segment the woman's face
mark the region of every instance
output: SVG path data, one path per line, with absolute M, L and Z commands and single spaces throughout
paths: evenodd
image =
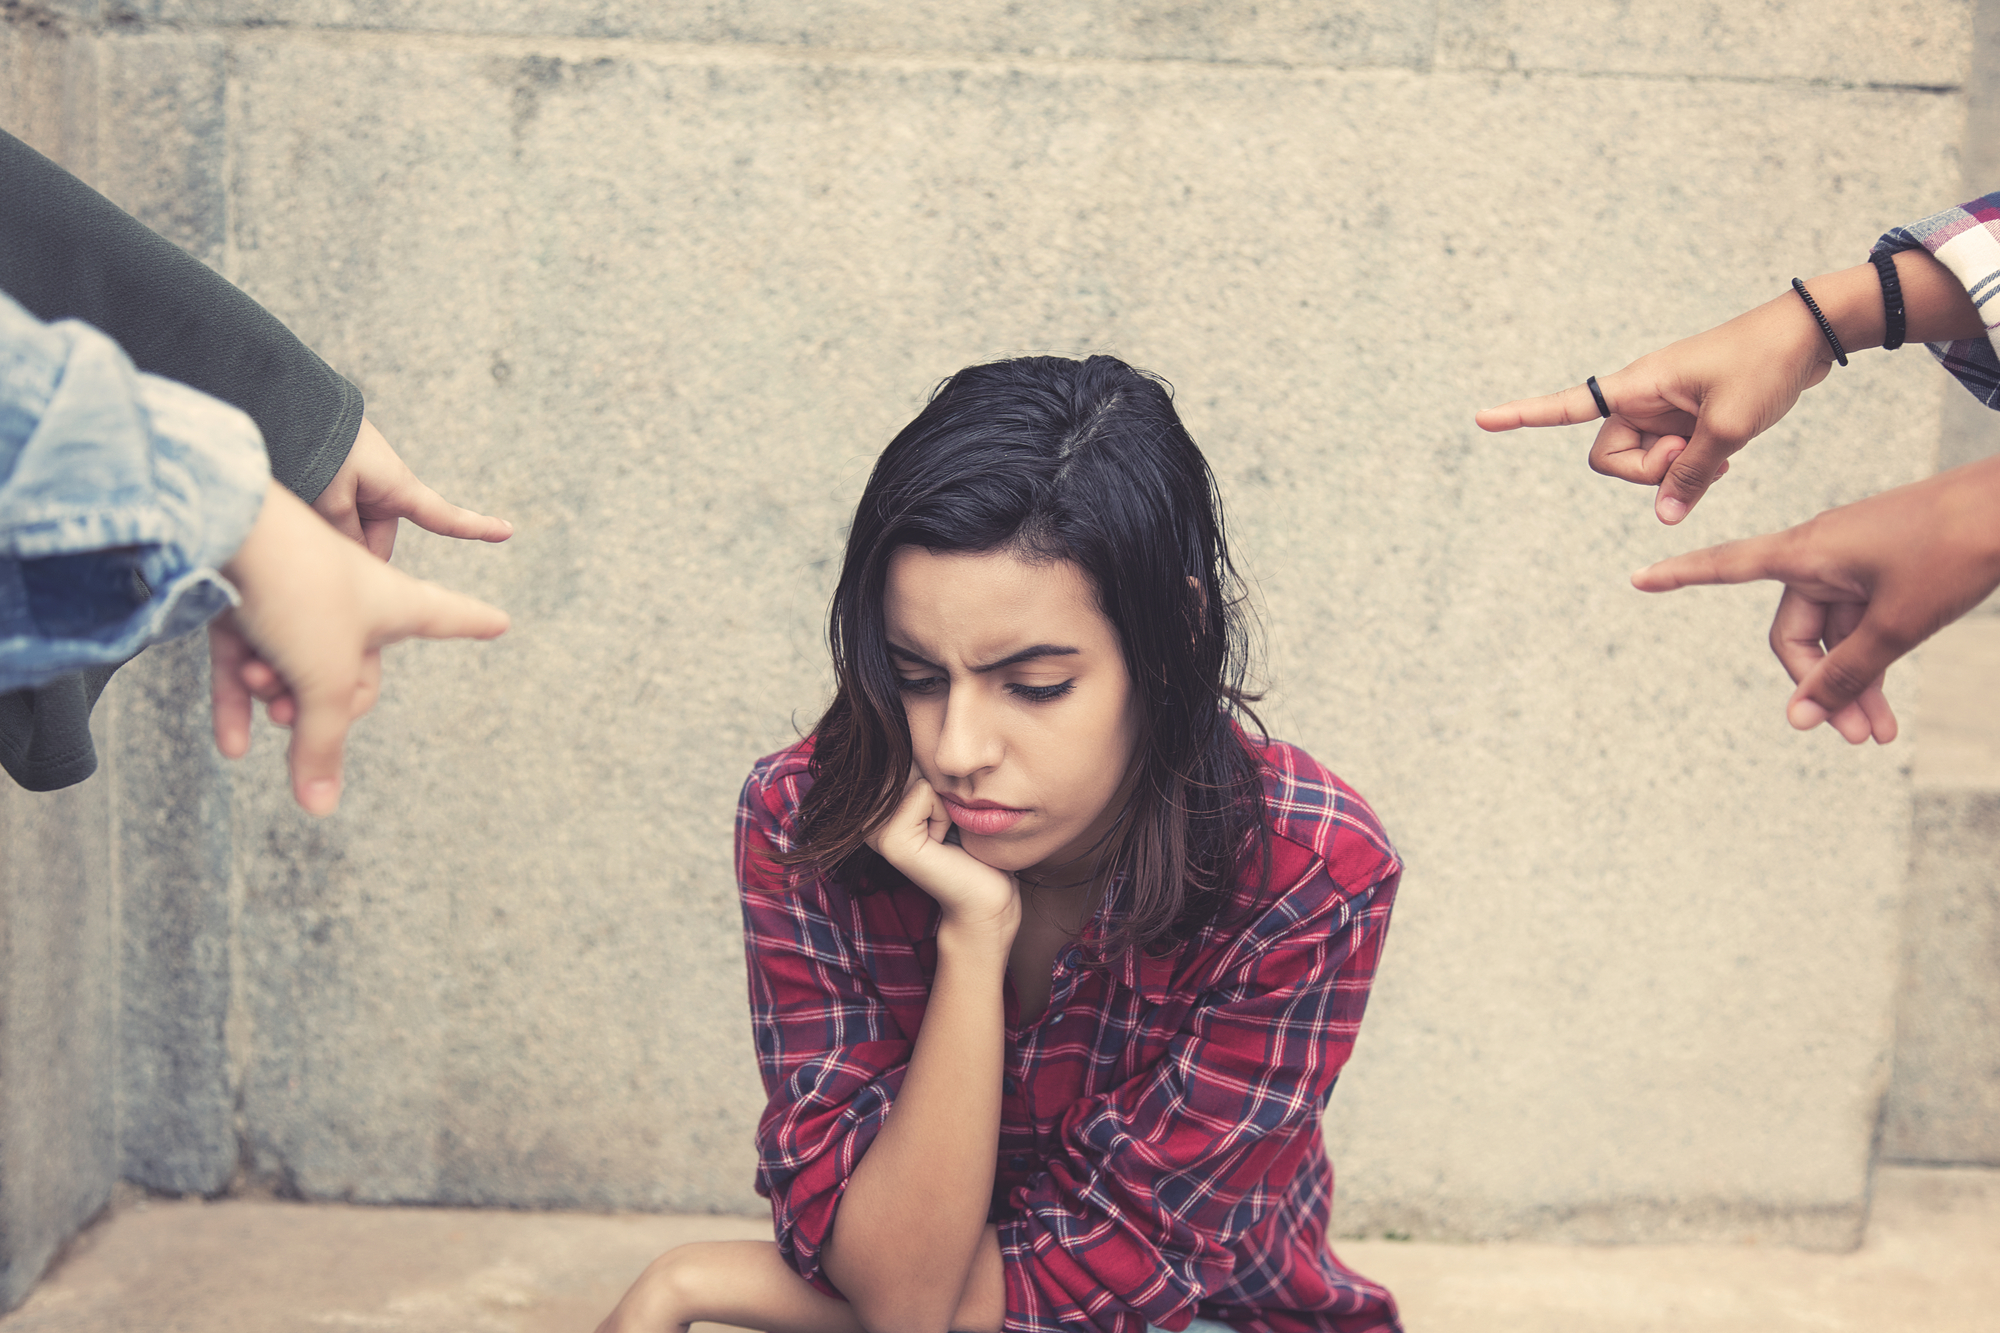
M 906 545 L 891 555 L 884 598 L 889 656 L 900 677 L 916 767 L 949 806 L 964 848 L 979 860 L 1003 870 L 1057 869 L 1089 853 L 1116 816 L 1139 732 L 1140 713 L 1115 630 L 1098 608 L 1088 578 L 1071 562 L 1030 563 L 1008 552 L 938 554 Z

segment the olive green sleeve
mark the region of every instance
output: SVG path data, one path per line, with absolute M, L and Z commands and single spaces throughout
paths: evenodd
M 360 393 L 266 310 L 207 266 L 131 217 L 68 172 L 10 135 L 0 131 L 0 288 L 42 320 L 80 319 L 114 338 L 140 370 L 179 381 L 239 407 L 255 421 L 264 437 L 274 476 L 308 503 L 317 497 L 344 461 L 360 427 L 364 404 Z

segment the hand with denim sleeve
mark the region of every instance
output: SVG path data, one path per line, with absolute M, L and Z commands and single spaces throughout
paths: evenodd
M 75 320 L 48 326 L 0 296 L 0 688 L 29 687 L 79 667 L 106 664 L 210 622 L 216 735 L 225 755 L 247 749 L 251 694 L 261 686 L 294 724 L 290 764 L 295 794 L 306 809 L 325 814 L 338 802 L 341 747 L 348 727 L 374 700 L 381 647 L 405 637 L 491 637 L 506 629 L 507 617 L 489 606 L 396 572 L 341 536 L 269 475 L 259 433 L 244 413 L 185 386 L 136 372 L 115 342 Z
M 46 324 L 0 295 L 0 690 L 30 689 L 71 671 L 121 662 L 148 645 L 191 632 L 234 600 L 218 568 L 242 544 L 258 515 L 270 476 L 258 431 L 242 412 L 184 386 L 137 372 L 118 346 L 102 333 L 75 320 Z
M 364 417 L 353 445 L 338 471 L 310 507 L 331 525 L 384 561 L 391 559 L 400 521 L 406 518 L 432 533 L 461 539 L 500 542 L 512 537 L 512 524 L 450 503 L 416 476 L 372 423 Z M 299 707 L 270 666 L 252 653 L 236 662 L 236 678 L 242 689 L 263 701 L 274 724 L 290 726 Z M 371 699 L 379 685 L 379 658 L 371 655 L 364 664 L 363 690 Z
M 253 651 L 294 705 L 288 763 L 296 800 L 310 813 L 326 815 L 338 806 L 343 746 L 349 724 L 372 707 L 378 690 L 380 648 L 407 638 L 494 638 L 508 627 L 506 614 L 475 599 L 402 574 L 338 534 L 284 488 L 272 482 L 252 534 L 225 567 L 243 600 L 210 625 L 214 724 L 219 749 L 232 758 L 248 752 L 251 690 L 243 684 L 244 662 Z

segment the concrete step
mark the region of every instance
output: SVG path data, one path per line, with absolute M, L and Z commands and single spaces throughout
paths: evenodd
M 20 1310 L 0 1320 L 0 1333 L 321 1333 L 342 1329 L 416 1333 L 588 1333 L 647 1261 L 666 1248 L 693 1239 L 768 1237 L 764 1219 L 356 1207 L 245 1200 L 207 1202 L 142 1200 L 127 1202 L 82 1237 Z M 1397 1292 L 1411 1333 L 1832 1333 L 1912 1329 L 1936 1333 L 1990 1333 L 2000 1296 L 2000 1170 L 1893 1168 L 1879 1171 L 1867 1240 L 1852 1254 L 1827 1254 L 1756 1245 L 1577 1247 L 1536 1244 L 1460 1245 L 1348 1240 L 1337 1246 L 1344 1260 Z

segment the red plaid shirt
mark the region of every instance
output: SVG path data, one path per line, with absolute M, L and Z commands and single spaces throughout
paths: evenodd
M 1268 890 L 1247 870 L 1225 919 L 1167 959 L 1128 956 L 1088 969 L 1075 945 L 1056 961 L 1050 1003 L 1040 1020 L 1022 1027 L 1011 982 L 996 1187 L 991 1212 L 1006 1260 L 1008 1330 L 1141 1333 L 1147 1322 L 1178 1330 L 1197 1314 L 1259 1333 L 1400 1330 L 1390 1293 L 1341 1266 L 1326 1244 L 1333 1183 L 1320 1120 L 1361 1021 L 1402 867 L 1369 807 L 1350 789 L 1298 748 L 1270 741 L 1257 747 L 1265 768 L 1272 864 Z M 789 885 L 767 853 L 791 848 L 812 743 L 808 739 L 757 763 L 738 807 L 737 849 L 756 1043 L 768 1104 L 758 1127 L 758 1191 L 771 1198 L 778 1244 L 789 1264 L 826 1292 L 820 1257 L 842 1193 L 894 1104 L 923 1017 L 936 962 L 937 906 L 907 880 L 862 897 L 812 877 Z

